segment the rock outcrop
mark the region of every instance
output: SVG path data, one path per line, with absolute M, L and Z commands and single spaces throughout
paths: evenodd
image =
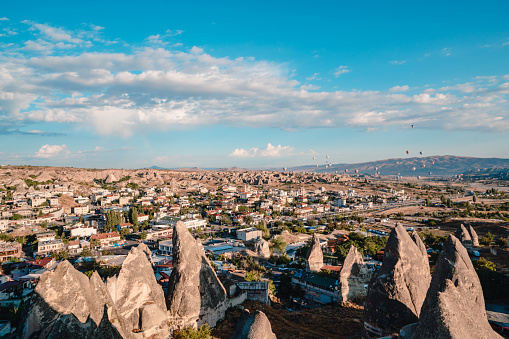
M 339 284 L 343 302 L 358 297 L 363 297 L 367 295 L 367 290 L 365 286 L 368 284 L 371 277 L 369 270 L 365 264 L 362 256 L 355 246 L 352 245 L 347 256 L 346 257 L 342 268 L 340 272 Z
M 417 243 L 417 239 L 414 241 L 400 223 L 391 232 L 386 246 L 383 264 L 370 281 L 367 298 L 364 307 L 365 330 L 364 337 L 378 337 L 398 332 L 403 326 L 417 322 L 431 279 L 429 267 L 428 258 Z
M 269 242 L 262 238 L 259 238 L 255 243 L 255 251 L 259 257 L 265 259 L 269 259 L 271 254 L 270 249 Z
M 323 253 L 320 245 L 320 241 L 316 232 L 315 234 L 314 232 L 311 244 L 306 257 L 306 266 L 307 270 L 315 272 L 319 272 L 323 266 Z
M 167 338 L 169 334 L 166 305 L 163 290 L 156 280 L 152 268 L 151 251 L 145 244 L 141 244 L 136 247 L 132 248 L 126 258 L 118 275 L 107 279 L 107 288 L 117 308 L 120 315 L 124 320 L 127 328 L 130 331 L 136 330 L 135 336 L 149 337 L 154 338 Z
M 461 242 L 463 246 L 467 247 L 471 247 L 472 245 L 472 239 L 469 233 L 463 224 L 461 224 L 458 228 L 455 234 L 456 238 Z
M 272 331 L 270 322 L 265 314 L 261 311 L 257 311 L 251 315 L 248 310 L 244 310 L 241 315 L 237 322 L 235 329 L 230 339 L 276 339 L 276 335 Z
M 213 327 L 224 315 L 221 310 L 225 308 L 227 303 L 227 296 L 226 291 L 212 268 L 201 244 L 196 241 L 182 222 L 178 222 L 174 227 L 173 236 L 173 269 L 170 278 L 166 301 L 171 323 L 178 329 L 189 326 L 196 327 L 206 323 Z
M 477 234 L 471 225 L 469 225 L 468 228 L 471 238 L 472 242 L 472 245 L 476 247 L 479 247 L 479 239 Z
M 125 325 L 116 308 L 103 282 L 96 272 L 89 278 L 75 269 L 68 261 L 62 261 L 54 271 L 47 271 L 42 275 L 38 284 L 33 293 L 29 304 L 23 316 L 19 330 L 21 338 L 74 338 L 78 337 L 87 338 L 131 338 L 131 331 L 126 330 Z
M 477 274 L 474 269 L 466 249 L 456 237 L 450 235 L 438 259 L 430 286 L 420 316 L 419 324 L 416 328 L 412 338 L 416 339 L 447 338 L 457 339 L 470 338 L 503 338 L 494 332 L 488 322 L 485 307 L 483 292 Z

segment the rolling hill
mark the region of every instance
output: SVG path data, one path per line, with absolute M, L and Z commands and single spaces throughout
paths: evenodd
M 423 176 L 449 176 L 462 174 L 467 172 L 480 170 L 484 171 L 494 168 L 509 168 L 509 159 L 495 158 L 481 158 L 445 155 L 443 156 L 411 157 L 381 160 L 362 163 L 348 164 L 331 164 L 326 169 L 324 164 L 316 168 L 316 165 L 302 166 L 288 168 L 289 171 L 299 172 L 310 171 L 321 173 L 344 173 L 347 169 L 349 174 L 354 174 L 357 169 L 359 174 L 367 174 L 374 175 L 377 171 L 381 175 Z

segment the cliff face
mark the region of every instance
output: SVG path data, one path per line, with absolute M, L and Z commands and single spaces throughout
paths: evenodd
M 68 261 L 62 261 L 54 271 L 45 272 L 40 279 L 21 322 L 21 338 L 73 338 L 77 332 L 81 337 L 90 338 L 104 337 L 113 338 L 131 338 L 130 331 L 126 330 L 123 320 L 120 316 L 102 280 L 96 272 L 89 278 L 75 269 Z
M 383 264 L 373 277 L 369 285 L 367 298 L 364 307 L 366 337 L 375 337 L 398 332 L 403 326 L 417 322 L 431 279 L 427 255 L 423 251 L 419 243 L 420 239 L 413 239 L 399 223 L 392 231 L 387 243 Z
M 237 322 L 234 332 L 230 339 L 276 339 L 276 335 L 272 332 L 272 328 L 269 320 L 265 314 L 261 311 L 257 311 L 251 315 L 248 310 L 244 310 L 241 315 Z
M 502 338 L 493 331 L 488 323 L 482 289 L 477 274 L 474 269 L 466 249 L 456 237 L 450 236 L 443 249 L 438 259 L 430 286 L 421 312 L 420 321 L 412 338 L 418 339 L 437 338 L 450 338 L 454 339 L 473 338 Z
M 150 258 L 151 252 L 145 244 L 140 244 L 138 247 L 132 248 L 126 258 L 118 275 L 107 280 L 107 287 L 116 306 L 120 315 L 125 321 L 127 327 L 131 332 L 133 329 L 142 330 L 144 336 L 154 338 L 166 338 L 169 333 L 165 300 L 163 291 L 160 285 L 158 285 L 153 272 Z
M 306 261 L 306 268 L 310 271 L 319 272 L 323 266 L 323 253 L 320 245 L 320 241 L 317 234 L 314 233 L 310 247 L 307 254 Z
M 227 296 L 226 291 L 211 267 L 201 244 L 194 239 L 183 222 L 179 222 L 174 226 L 173 239 L 173 269 L 170 278 L 166 301 L 171 322 L 178 328 L 189 326 L 196 327 L 206 322 L 213 327 L 220 316 L 218 315 L 227 303 Z

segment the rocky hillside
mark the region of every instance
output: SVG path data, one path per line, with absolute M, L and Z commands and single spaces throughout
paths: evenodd
M 468 171 L 474 171 L 495 168 L 504 168 L 509 171 L 509 159 L 493 158 L 480 158 L 447 155 L 443 156 L 411 157 L 381 160 L 363 163 L 345 164 L 332 164 L 325 168 L 325 164 L 319 164 L 318 168 L 314 165 L 289 168 L 290 171 L 315 171 L 319 173 L 344 173 L 347 169 L 349 174 L 355 174 L 357 169 L 358 174 L 368 174 L 372 175 L 378 172 L 382 175 L 394 175 L 411 176 L 415 175 L 424 176 L 428 176 L 430 172 L 435 176 L 447 176 L 463 174 Z

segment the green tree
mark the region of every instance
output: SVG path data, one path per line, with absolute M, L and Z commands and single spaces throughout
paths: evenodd
M 136 207 L 134 206 L 132 206 L 129 211 L 128 216 L 129 214 L 129 222 L 134 225 L 138 226 L 138 211 Z
M 281 254 L 284 254 L 287 244 L 281 237 L 277 237 L 272 239 L 271 240 L 271 247 L 273 251 L 276 250 Z
M 16 213 L 12 215 L 11 220 L 18 220 L 22 219 L 22 216 L 19 214 Z
M 177 339 L 206 339 L 210 338 L 210 337 L 212 330 L 208 324 L 204 324 L 197 330 L 192 327 L 187 327 L 182 330 L 174 332 L 174 338 Z
M 246 272 L 245 280 L 248 281 L 261 281 L 261 273 L 258 271 L 256 270 L 252 270 L 254 271 L 250 271 Z

